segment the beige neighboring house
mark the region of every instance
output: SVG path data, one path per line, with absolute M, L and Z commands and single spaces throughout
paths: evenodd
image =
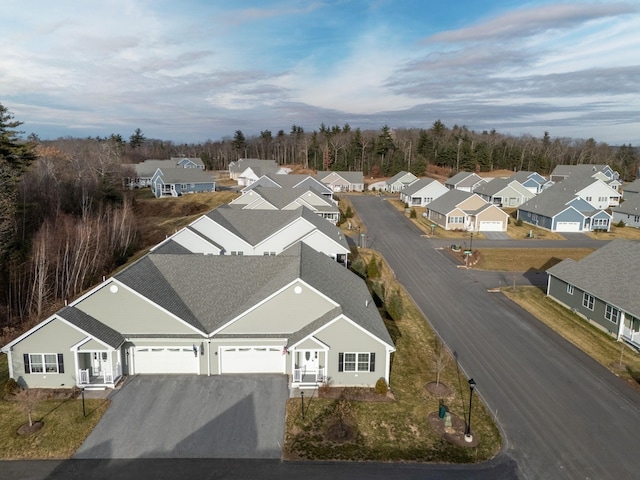
M 449 191 L 428 204 L 423 216 L 446 230 L 457 230 L 477 232 L 506 232 L 508 223 L 508 214 L 498 207 L 484 200 L 477 194 L 454 189 Z
M 360 192 L 364 191 L 364 177 L 362 172 L 357 172 L 353 171 L 349 172 L 345 171 L 319 171 L 316 175 L 316 179 L 328 187 L 334 192 Z

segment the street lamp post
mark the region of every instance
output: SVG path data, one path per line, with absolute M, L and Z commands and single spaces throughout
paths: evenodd
M 303 420 L 305 418 L 304 403 L 304 393 L 305 392 L 301 391 L 301 411 Z
M 472 403 L 473 393 L 476 383 L 472 378 L 468 380 L 470 391 L 469 407 L 468 418 L 467 426 L 464 438 L 466 442 L 473 442 L 473 437 L 471 433 L 471 417 Z
M 473 251 L 472 247 L 473 237 L 473 232 L 471 232 L 470 235 L 470 246 L 469 250 L 472 252 Z

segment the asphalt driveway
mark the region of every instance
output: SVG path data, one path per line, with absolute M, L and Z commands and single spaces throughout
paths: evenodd
M 111 396 L 111 405 L 98 425 L 74 455 L 76 459 L 122 458 L 280 458 L 284 431 L 285 403 L 289 394 L 286 375 L 259 375 L 223 376 L 159 375 L 135 376 Z

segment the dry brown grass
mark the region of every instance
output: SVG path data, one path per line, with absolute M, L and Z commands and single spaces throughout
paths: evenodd
M 435 334 L 400 284 L 394 279 L 393 274 L 384 261 L 378 256 L 381 273 L 380 281 L 385 285 L 385 291 L 398 291 L 403 301 L 402 321 L 395 322 L 387 319 L 386 324 L 395 343 L 396 351 L 392 357 L 390 381 L 395 402 L 376 402 L 354 401 L 352 424 L 356 431 L 354 440 L 339 444 L 327 437 L 327 426 L 332 422 L 335 400 L 313 396 L 309 392 L 305 396 L 305 420 L 301 416 L 301 399 L 290 399 L 287 405 L 285 442 L 283 453 L 286 459 L 348 460 L 355 461 L 406 461 L 460 463 L 471 463 L 491 458 L 497 454 L 501 445 L 501 439 L 490 414 L 481 402 L 474 402 L 472 415 L 475 433 L 480 442 L 477 448 L 460 447 L 444 441 L 431 426 L 428 417 L 430 413 L 438 411 L 439 400 L 443 400 L 453 415 L 464 418 L 469 399 L 466 381 L 452 357 L 439 378 L 452 389 L 449 396 L 440 398 L 428 392 L 424 385 L 435 380 L 435 362 L 431 353 L 435 342 Z M 375 253 L 371 250 L 359 249 L 365 265 Z
M 632 227 L 620 227 L 612 226 L 609 232 L 590 232 L 586 233 L 589 237 L 600 240 L 626 239 L 631 240 L 640 240 L 640 229 Z
M 499 271 L 504 271 L 523 272 L 532 270 L 535 271 L 544 271 L 563 260 L 567 258 L 571 258 L 575 260 L 580 260 L 594 251 L 594 249 L 582 248 L 505 248 L 501 249 L 495 248 L 483 248 L 481 249 L 475 249 L 476 254 L 480 259 L 475 266 L 476 269 Z
M 544 291 L 536 287 L 503 287 L 502 292 L 537 318 L 618 376 L 624 379 L 634 388 L 640 390 L 640 354 L 612 337 L 584 319 L 546 296 Z
M 138 192 L 134 209 L 141 238 L 141 245 L 145 248 L 157 244 L 173 233 L 187 225 L 203 214 L 221 205 L 226 204 L 238 197 L 240 193 L 229 191 L 223 191 L 208 193 L 201 193 L 169 198 L 154 198 L 150 191 L 145 189 Z

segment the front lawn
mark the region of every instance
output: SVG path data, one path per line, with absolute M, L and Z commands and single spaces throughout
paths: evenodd
M 517 303 L 537 318 L 618 376 L 624 379 L 633 387 L 640 390 L 640 354 L 623 343 L 617 341 L 612 337 L 576 314 L 546 296 L 544 291 L 536 287 L 503 287 L 502 291 L 508 298 Z
M 466 418 L 469 400 L 469 389 L 466 379 L 451 356 L 447 354 L 448 362 L 439 380 L 450 388 L 450 393 L 439 396 L 429 392 L 425 385 L 436 380 L 436 363 L 432 353 L 437 344 L 435 334 L 399 283 L 393 279 L 387 266 L 381 261 L 382 278 L 375 281 L 384 283 L 386 292 L 399 292 L 402 299 L 402 316 L 400 321 L 385 320 L 396 346 L 392 359 L 390 386 L 394 401 L 339 400 L 319 397 L 319 391 L 306 391 L 305 396 L 305 419 L 302 418 L 302 403 L 300 398 L 291 398 L 287 404 L 285 443 L 283 453 L 285 459 L 372 461 L 402 461 L 458 463 L 482 462 L 493 457 L 500 451 L 501 438 L 490 414 L 476 395 L 474 399 L 472 415 L 472 431 L 479 442 L 477 447 L 458 446 L 444 439 L 432 428 L 428 416 L 439 410 L 439 401 L 443 402 L 452 414 L 460 419 Z M 347 408 L 345 423 L 351 434 L 341 439 L 330 428 Z M 359 250 L 366 264 L 372 251 Z M 350 399 L 364 393 L 352 389 Z
M 579 260 L 592 253 L 595 249 L 583 248 L 483 248 L 475 250 L 475 254 L 479 260 L 474 266 L 474 268 L 484 270 L 519 272 L 533 271 L 544 272 L 549 268 L 567 258 L 571 258 L 575 260 Z
M 83 415 L 81 399 L 45 398 L 38 403 L 32 414 L 33 420 L 44 422 L 41 429 L 29 435 L 18 435 L 18 429 L 28 422 L 28 417 L 17 401 L 0 398 L 0 459 L 61 459 L 68 458 L 77 450 L 99 421 L 108 407 L 108 400 L 85 399 L 86 418 Z M 7 355 L 0 355 L 0 393 L 4 394 L 4 386 L 8 378 Z M 44 390 L 43 395 L 53 397 L 52 392 Z

